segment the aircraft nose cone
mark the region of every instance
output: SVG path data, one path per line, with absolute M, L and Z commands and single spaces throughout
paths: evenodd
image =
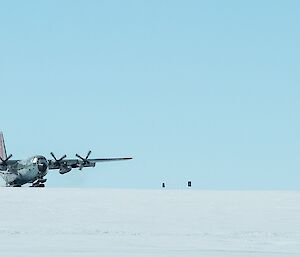
M 47 165 L 45 163 L 42 163 L 38 164 L 38 170 L 41 172 L 45 172 L 47 169 Z

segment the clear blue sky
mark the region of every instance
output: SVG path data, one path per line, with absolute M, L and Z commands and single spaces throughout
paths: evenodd
M 1 129 L 5 134 L 8 151 L 14 154 L 14 158 L 25 158 L 35 154 L 42 154 L 49 158 L 51 150 L 58 155 L 66 153 L 71 159 L 76 153 L 85 154 L 90 148 L 93 152 L 92 157 L 134 156 L 134 161 L 99 165 L 94 169 L 85 169 L 82 173 L 75 171 L 64 176 L 52 171 L 48 176 L 48 186 L 77 186 L 158 188 L 163 181 L 171 188 L 184 188 L 187 180 L 192 180 L 195 188 L 214 189 L 300 189 L 300 100 L 300 66 L 299 1 L 107 1 L 6 1 L 0 3 L 0 61 Z

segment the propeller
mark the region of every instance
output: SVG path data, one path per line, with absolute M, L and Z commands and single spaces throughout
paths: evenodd
M 81 156 L 77 154 L 76 153 L 76 157 L 82 160 L 83 162 L 80 164 L 79 169 L 80 170 L 82 170 L 85 164 L 89 164 L 90 163 L 88 159 L 91 153 L 91 149 L 86 156 L 84 159 L 82 156 Z
M 66 154 L 61 157 L 62 158 L 57 159 L 53 152 L 50 153 L 51 155 L 54 159 L 55 160 L 54 164 L 57 165 L 61 165 L 61 163 L 63 160 L 64 159 L 68 156 Z
M 1 156 L 0 159 L 2 163 L 0 164 L 2 165 L 7 165 L 7 161 L 12 158 L 13 155 L 11 154 L 5 159 L 4 160 Z

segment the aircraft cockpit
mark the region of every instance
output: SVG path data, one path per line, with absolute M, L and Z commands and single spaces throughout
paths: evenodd
M 32 160 L 33 165 L 34 164 L 37 164 L 38 162 L 38 158 L 36 157 L 35 156 Z

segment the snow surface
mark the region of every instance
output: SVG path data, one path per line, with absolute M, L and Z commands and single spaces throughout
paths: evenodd
M 233 257 L 300 256 L 300 192 L 265 192 L 173 190 L 123 190 L 101 189 L 65 189 L 43 188 L 0 188 L 1 205 L 0 216 L 0 256 L 6 257 L 19 256 L 34 257 L 53 256 L 72 257 L 82 256 L 86 257 L 97 256 L 124 256 L 129 257 L 140 256 L 163 256 L 174 257 L 178 256 L 209 257 Z

